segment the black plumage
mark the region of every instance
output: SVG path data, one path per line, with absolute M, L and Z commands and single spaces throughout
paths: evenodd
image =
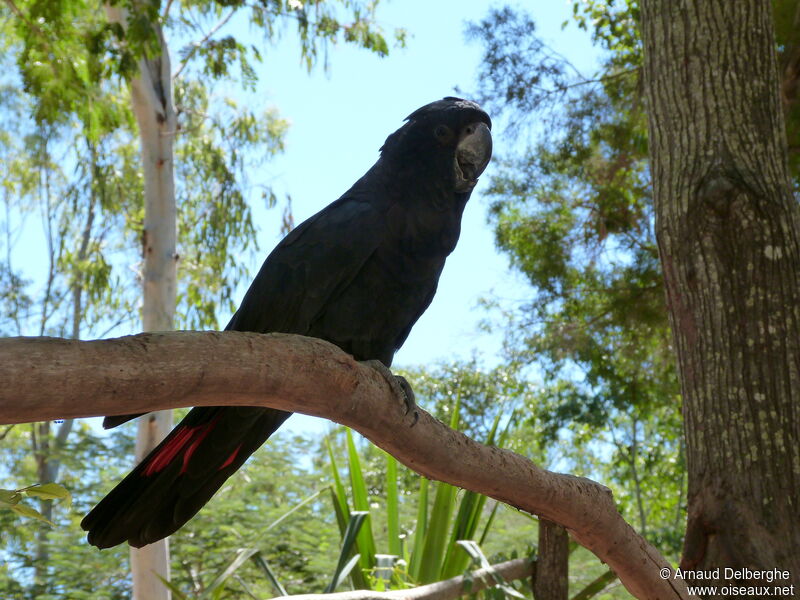
M 453 251 L 459 236 L 462 211 L 491 154 L 490 118 L 475 102 L 449 97 L 422 107 L 408 117 L 406 124 L 387 138 L 377 163 L 340 198 L 301 224 L 280 242 L 265 261 L 228 326 L 227 330 L 295 333 L 327 339 L 360 360 L 379 360 L 388 367 L 413 325 L 432 301 L 446 257 Z M 116 487 L 81 521 L 91 543 L 103 549 L 126 541 L 137 548 L 172 534 L 189 520 L 291 413 L 272 409 L 248 407 L 197 407 Z M 113 426 L 137 415 L 107 418 L 105 426 Z

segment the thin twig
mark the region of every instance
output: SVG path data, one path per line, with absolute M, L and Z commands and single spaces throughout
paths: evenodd
M 606 75 L 592 79 L 588 79 L 563 86 L 555 90 L 552 90 L 550 93 L 562 92 L 572 88 L 590 84 L 603 82 L 625 76 L 640 70 L 640 67 L 633 67 L 612 74 Z
M 168 16 L 173 0 L 168 0 L 161 17 L 162 18 L 162 22 L 165 22 Z
M 237 10 L 235 7 L 222 19 L 198 42 L 192 43 L 192 48 L 186 56 L 177 70 L 172 77 L 173 80 L 176 80 L 187 65 L 189 61 L 198 49 L 203 45 L 230 20 Z
M 6 428 L 0 436 L 0 441 L 1 441 L 7 437 L 7 436 L 10 432 L 15 426 L 14 424 L 7 426 Z

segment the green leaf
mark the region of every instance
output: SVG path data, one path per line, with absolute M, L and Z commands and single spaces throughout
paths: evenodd
M 397 463 L 396 459 L 385 452 L 386 462 L 387 467 L 386 472 L 386 499 L 387 529 L 389 554 L 396 556 L 401 556 L 402 548 L 400 537 L 399 496 L 397 484 Z
M 425 539 L 427 534 L 428 524 L 428 493 L 430 481 L 426 478 L 422 477 L 420 481 L 420 485 L 417 502 L 417 514 L 413 548 L 411 554 L 409 568 L 409 573 L 414 581 L 419 581 L 419 575 L 424 552 Z
M 188 596 L 173 582 L 166 579 L 157 573 L 155 575 L 162 583 L 166 587 L 171 591 L 175 598 L 179 600 L 190 600 Z
M 495 438 L 499 423 L 503 415 L 503 411 L 498 411 L 486 440 L 486 445 L 495 445 Z M 502 440 L 503 436 L 501 434 L 501 441 L 498 445 L 502 445 Z M 503 433 L 506 433 L 508 429 L 508 423 L 507 426 Z M 513 418 L 508 420 L 509 425 L 513 420 Z
M 267 526 L 263 531 L 264 533 L 275 527 L 298 510 L 312 501 L 325 491 L 331 489 L 329 485 L 316 491 L 295 505 Z
M 0 507 L 9 507 L 18 504 L 22 497 L 19 491 L 12 490 L 0 489 Z
M 351 430 L 347 428 L 346 435 L 348 455 L 348 461 L 354 509 L 362 511 L 369 511 L 369 505 L 367 489 L 363 476 L 359 456 L 354 441 Z
M 441 579 L 442 569 L 446 555 L 447 544 L 449 539 L 447 534 L 455 502 L 456 488 L 440 481 L 436 486 L 434 504 L 427 527 L 423 552 L 420 558 L 418 580 L 421 584 L 430 583 Z M 450 427 L 457 430 L 460 417 L 461 400 L 463 389 L 459 380 L 450 420 Z
M 57 499 L 64 499 L 67 504 L 71 503 L 71 496 L 68 490 L 59 484 L 52 483 L 30 486 L 20 490 L 29 496 L 33 496 L 48 500 Z
M 470 540 L 474 538 L 480 516 L 487 497 L 468 490 L 463 493 L 458 511 L 452 525 L 451 532 L 441 573 L 440 578 L 444 579 L 456 576 L 461 573 L 467 568 L 469 561 L 468 557 L 462 552 L 458 551 L 457 541 Z
M 524 600 L 524 596 L 509 586 L 506 581 L 492 566 L 478 545 L 473 541 L 469 540 L 457 541 L 458 545 L 462 547 L 470 557 L 474 564 L 487 571 L 496 583 L 496 587 L 504 592 L 508 596 Z
M 350 510 L 348 505 L 346 492 L 342 483 L 332 446 L 328 437 L 326 437 L 325 442 L 329 457 L 334 484 L 330 491 L 341 536 L 343 536 L 346 529 Z
M 450 520 L 453 510 L 456 487 L 440 482 L 436 486 L 436 492 L 434 503 L 425 537 L 425 542 L 420 567 L 418 581 L 423 584 L 431 583 L 440 579 L 441 571 L 448 537 L 447 533 L 450 524 Z
M 452 527 L 450 540 L 441 575 L 442 579 L 453 577 L 461 573 L 467 568 L 469 560 L 464 553 L 456 551 L 458 541 L 465 540 L 474 540 L 487 499 L 487 497 L 467 489 L 462 496 L 458 511 Z M 503 414 L 501 410 L 495 417 L 486 441 L 486 445 L 494 445 L 497 430 Z M 481 544 L 485 540 L 499 505 L 496 501 L 494 507 L 486 524 L 481 539 Z M 513 415 L 501 434 L 497 445 L 502 446 L 507 434 L 509 425 L 513 420 Z
M 332 593 L 343 579 L 352 571 L 353 566 L 361 559 L 358 553 L 348 560 L 348 557 L 354 549 L 358 535 L 364 523 L 368 516 L 368 512 L 362 511 L 354 511 L 350 513 L 350 518 L 345 531 L 336 569 L 330 582 L 323 593 Z
M 56 526 L 53 522 L 48 519 L 38 511 L 22 503 L 18 503 L 13 505 L 9 507 L 12 511 L 20 515 L 33 518 L 43 522 L 47 523 L 52 526 Z
M 289 595 L 276 576 L 260 552 L 257 552 L 251 557 L 260 570 L 261 569 L 280 596 L 287 596 Z
M 351 430 L 347 428 L 346 435 L 348 454 L 348 460 L 354 510 L 366 512 L 369 516 L 370 507 L 366 484 L 363 477 L 359 455 L 357 451 Z M 376 548 L 371 527 L 371 521 L 367 515 L 365 527 L 361 527 L 357 540 L 358 550 L 361 556 L 360 560 L 361 572 L 370 572 L 374 567 L 374 559 L 376 552 Z
M 498 511 L 500 504 L 498 501 L 495 501 L 492 509 L 485 523 L 483 532 L 478 542 L 479 546 L 483 546 L 486 540 L 487 535 L 494 520 Z
M 341 581 L 349 575 L 354 568 L 358 563 L 360 558 L 360 554 L 355 554 L 338 572 L 335 577 L 335 582 L 336 583 L 332 582 L 333 586 L 331 589 L 331 593 L 339 583 Z
M 235 556 L 204 591 L 201 598 L 208 598 L 217 588 L 221 588 L 237 569 L 255 554 L 258 552 L 258 548 L 244 548 L 238 550 Z

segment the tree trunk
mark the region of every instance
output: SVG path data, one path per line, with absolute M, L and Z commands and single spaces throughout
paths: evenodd
M 177 256 L 177 215 L 174 185 L 173 147 L 177 126 L 176 114 L 172 94 L 172 80 L 168 48 L 159 23 L 152 22 L 159 44 L 160 54 L 153 58 L 142 57 L 139 61 L 139 73 L 131 82 L 132 107 L 138 124 L 144 177 L 145 212 L 142 248 L 144 258 L 143 281 L 143 308 L 142 315 L 144 331 L 167 331 L 172 329 L 176 302 Z M 169 553 L 168 538 L 140 549 L 131 548 L 131 564 L 134 600 L 170 600 L 170 591 L 155 574 L 169 581 Z M 160 411 L 139 418 L 135 455 L 135 462 L 139 462 L 168 434 L 172 425 L 172 411 Z M 120 7 L 106 6 L 109 20 L 126 25 L 126 15 Z
M 569 537 L 565 529 L 556 523 L 543 519 L 539 519 L 538 551 L 535 574 L 533 585 L 533 594 L 534 600 L 567 600 L 568 594 Z
M 641 12 L 657 234 L 682 385 L 689 487 L 687 529 L 681 567 L 688 570 L 722 569 L 710 586 L 800 585 L 800 305 L 800 213 L 790 185 L 770 1 L 762 0 L 643 0 Z M 741 573 L 725 572 L 725 568 L 789 571 L 789 579 L 780 578 L 773 583 Z
M 133 106 L 139 128 L 144 171 L 145 215 L 143 238 L 144 267 L 143 276 L 143 331 L 166 331 L 172 329 L 176 300 L 177 257 L 176 244 L 177 231 L 173 173 L 173 146 L 176 127 L 176 117 L 172 100 L 170 64 L 166 45 L 159 27 L 162 55 L 156 59 L 140 61 L 140 75 L 131 84 Z M 165 539 L 140 549 L 131 548 L 131 568 L 133 576 L 133 600 L 170 600 L 170 591 L 154 574 L 170 580 L 169 540 Z M 136 463 L 140 462 L 169 432 L 172 426 L 172 411 L 159 411 L 139 418 L 135 454 Z

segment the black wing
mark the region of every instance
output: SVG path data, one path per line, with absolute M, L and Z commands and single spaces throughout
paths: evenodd
M 227 330 L 306 334 L 310 326 L 329 302 L 350 284 L 375 251 L 386 234 L 386 214 L 375 207 L 375 203 L 357 196 L 345 195 L 297 227 L 268 256 L 247 292 L 239 308 L 227 326 Z

